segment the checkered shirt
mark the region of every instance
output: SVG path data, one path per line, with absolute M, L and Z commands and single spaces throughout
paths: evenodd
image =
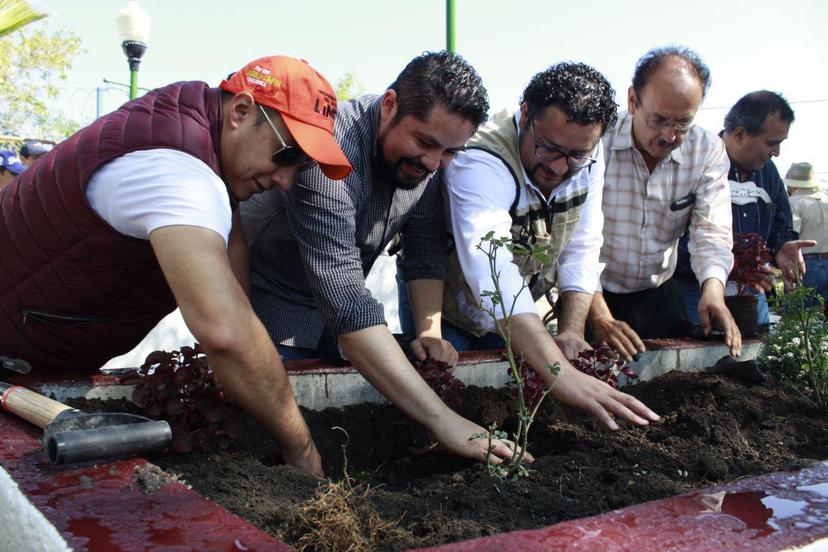
M 613 131 L 604 139 L 606 166 L 603 200 L 604 224 L 604 242 L 600 260 L 606 264 L 601 279 L 602 288 L 615 293 L 628 293 L 658 287 L 672 276 L 676 265 L 678 239 L 689 227 L 691 266 L 701 282 L 712 277 L 725 282 L 732 266 L 732 219 L 728 181 L 729 160 L 722 140 L 713 133 L 696 126 L 691 129 L 683 144 L 660 161 L 650 175 L 641 153 L 635 148 L 632 132 L 632 117 L 624 112 Z M 681 209 L 682 200 L 693 194 L 696 200 Z
M 250 250 L 253 307 L 277 344 L 315 349 L 325 328 L 336 336 L 385 323 L 383 307 L 365 286 L 365 276 L 394 235 L 400 232 L 404 256 L 400 265 L 405 280 L 444 279 L 446 270 L 446 238 L 439 174 L 429 177 L 412 190 L 398 189 L 382 175 L 378 166 L 377 139 L 380 110 L 377 95 L 339 103 L 335 126 L 336 138 L 354 170 L 343 182 L 330 180 L 317 168 L 301 173 L 288 194 L 275 190 L 256 195 L 241 205 L 242 222 Z

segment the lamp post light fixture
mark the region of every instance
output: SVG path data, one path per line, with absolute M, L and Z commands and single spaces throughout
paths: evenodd
M 130 100 L 135 99 L 137 95 L 137 74 L 141 58 L 146 51 L 151 23 L 150 15 L 141 8 L 136 0 L 130 0 L 127 5 L 116 14 L 116 25 L 118 33 L 122 40 L 122 48 L 128 59 L 130 74 Z

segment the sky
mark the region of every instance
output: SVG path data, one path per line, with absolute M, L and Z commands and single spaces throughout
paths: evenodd
M 782 93 L 791 102 L 797 116 L 776 165 L 783 174 L 792 162 L 811 161 L 820 178 L 828 180 L 828 148 L 821 129 L 828 123 L 828 7 L 826 0 L 790 0 L 786 2 L 763 0 L 696 0 L 682 3 L 659 0 L 595 0 L 591 2 L 456 0 L 456 50 L 478 70 L 489 92 L 492 113 L 517 104 L 523 89 L 533 74 L 560 60 L 587 62 L 606 75 L 615 88 L 617 102 L 626 106 L 626 93 L 636 60 L 651 47 L 680 43 L 696 50 L 712 70 L 712 86 L 695 122 L 717 132 L 729 107 L 745 93 L 762 88 Z M 224 76 L 256 58 L 274 53 L 305 58 L 334 84 L 349 71 L 368 92 L 382 93 L 409 60 L 424 51 L 445 48 L 445 0 L 262 0 L 139 0 L 141 7 L 153 17 L 147 52 L 140 67 L 139 86 L 151 88 L 182 80 L 201 80 L 216 85 Z M 96 116 L 96 88 L 102 87 L 102 113 L 115 109 L 128 97 L 123 88 L 103 81 L 129 82 L 128 67 L 114 23 L 116 13 L 126 5 L 126 0 L 51 0 L 51 17 L 31 25 L 53 30 L 68 28 L 81 37 L 84 52 L 77 58 L 63 88 L 62 109 L 85 124 Z

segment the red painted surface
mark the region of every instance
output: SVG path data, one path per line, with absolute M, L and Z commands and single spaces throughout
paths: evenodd
M 646 503 L 586 519 L 570 521 L 532 531 L 519 531 L 428 549 L 441 552 L 582 550 L 597 551 L 734 550 L 775 551 L 804 545 L 828 536 L 828 461 L 798 472 L 771 474 L 664 500 Z M 152 494 L 146 494 L 135 484 L 134 467 L 146 464 L 143 459 L 65 468 L 52 467 L 45 458 L 33 427 L 5 413 L 0 416 L 0 462 L 37 508 L 53 523 L 72 548 L 84 550 L 291 550 L 289 546 L 272 538 L 180 484 L 169 483 Z
M 97 465 L 85 464 L 72 467 L 53 467 L 48 461 L 37 438 L 37 429 L 4 412 L 0 417 L 0 463 L 31 501 L 58 530 L 71 547 L 77 550 L 109 551 L 182 550 L 236 551 L 249 550 L 285 551 L 293 549 L 268 535 L 177 482 L 167 484 L 151 494 L 146 494 L 136 483 L 134 473 L 135 467 L 147 464 L 143 459 L 121 461 Z
M 770 474 L 663 500 L 645 503 L 593 517 L 569 521 L 537 530 L 512 532 L 464 542 L 425 549 L 434 552 L 464 552 L 469 551 L 526 552 L 560 550 L 660 552 L 674 550 L 710 551 L 729 550 L 775 551 L 802 546 L 828 537 L 828 461 L 800 471 Z M 824 549 L 828 550 L 828 541 L 823 541 Z

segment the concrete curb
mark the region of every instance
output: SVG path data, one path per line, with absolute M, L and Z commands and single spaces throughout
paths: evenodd
M 314 411 L 360 403 L 383 403 L 387 400 L 352 367 L 345 363 L 334 363 L 315 360 L 285 362 L 298 404 Z M 673 370 L 695 372 L 711 366 L 729 353 L 725 344 L 686 339 L 688 340 L 646 340 L 647 351 L 632 366 L 643 382 Z M 79 380 L 36 380 L 30 376 L 13 378 L 13 382 L 33 388 L 60 401 L 76 397 L 92 399 L 130 399 L 132 390 L 131 386 L 121 384 L 118 377 L 129 370 L 110 370 L 107 374 Z M 462 352 L 454 375 L 467 385 L 482 387 L 503 387 L 509 380 L 501 351 Z M 756 358 L 761 348 L 761 341 L 748 339 L 743 345 L 742 361 Z

